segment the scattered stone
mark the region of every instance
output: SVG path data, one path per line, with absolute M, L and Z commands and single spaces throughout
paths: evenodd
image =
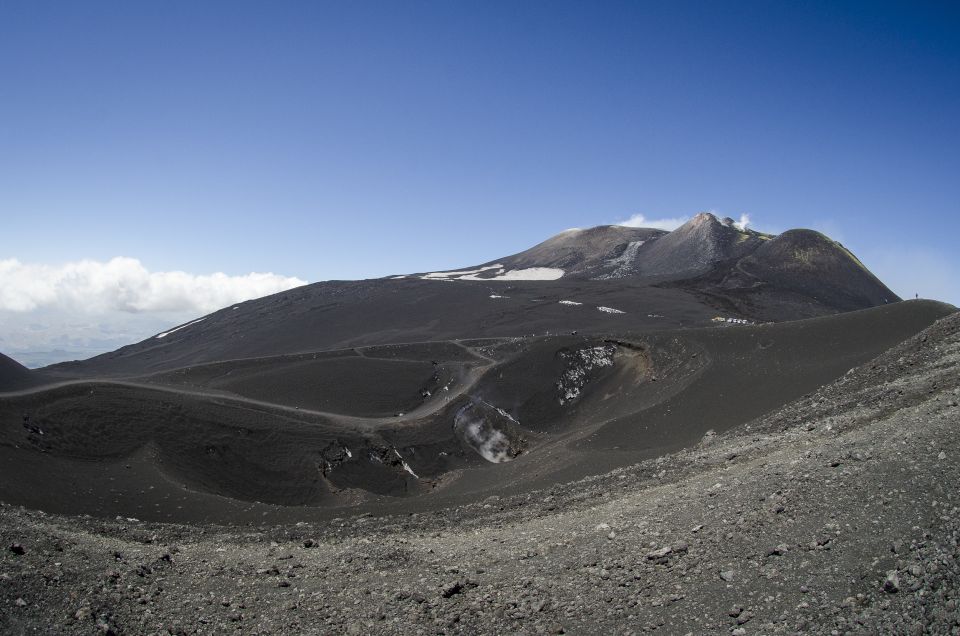
M 441 595 L 445 598 L 450 598 L 455 595 L 461 593 L 464 589 L 464 585 L 460 580 L 455 582 L 449 583 L 443 586 L 441 591 Z
M 893 570 L 888 572 L 883 584 L 883 590 L 888 593 L 895 593 L 899 591 L 900 587 L 900 582 L 897 571 Z
M 665 557 L 670 554 L 673 550 L 670 546 L 666 546 L 657 550 L 651 551 L 646 555 L 647 559 L 652 559 L 650 560 L 659 559 Z
M 734 580 L 735 574 L 733 570 L 727 570 L 719 572 L 719 576 L 723 581 L 730 582 Z

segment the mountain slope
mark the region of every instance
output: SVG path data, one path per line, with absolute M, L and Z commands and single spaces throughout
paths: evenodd
M 347 352 L 206 365 L 133 380 L 82 381 L 0 398 L 0 500 L 64 512 L 170 520 L 198 520 L 236 523 L 270 517 L 303 519 L 329 508 L 366 504 L 379 511 L 401 513 L 558 484 L 694 445 L 710 430 L 722 432 L 802 396 L 956 310 L 938 302 L 912 301 L 810 320 L 734 328 L 706 328 L 612 337 L 558 336 L 362 348 Z
M 798 319 L 889 304 L 901 300 L 842 245 L 815 231 L 799 229 L 789 231 L 765 241 L 749 255 L 697 277 L 676 281 L 675 285 L 696 293 L 706 301 L 729 312 L 750 316 L 756 320 L 781 321 L 786 312 Z
M 20 390 L 46 383 L 46 379 L 40 374 L 25 367 L 7 356 L 0 353 L 0 392 L 5 391 L 13 391 Z
M 718 264 L 748 256 L 765 242 L 761 234 L 737 228 L 730 219 L 719 219 L 708 212 L 697 215 L 687 223 L 648 246 L 638 254 L 639 270 L 642 275 L 675 278 L 688 278 L 709 272 Z
M 775 288 L 804 294 L 834 308 L 843 311 L 895 302 L 900 299 L 880 281 L 854 256 L 840 244 L 815 231 L 807 230 L 790 230 L 764 243 L 753 253 L 740 261 L 724 282 L 724 286 L 730 289 L 753 285 L 752 281 L 762 281 Z
M 592 228 L 567 230 L 523 252 L 485 264 L 501 263 L 511 269 L 542 268 L 558 268 L 564 270 L 564 278 L 579 278 L 583 279 L 602 278 L 619 273 L 632 273 L 632 266 L 638 251 L 642 246 L 662 238 L 668 234 L 663 230 L 617 226 L 600 226 Z
M 331 281 L 312 284 L 227 308 L 136 344 L 82 362 L 56 365 L 47 370 L 61 377 L 138 375 L 217 361 L 301 353 L 365 345 L 485 337 L 519 337 L 533 334 L 636 332 L 708 325 L 718 315 L 749 321 L 783 321 L 866 308 L 900 300 L 841 246 L 817 233 L 795 229 L 776 238 L 736 227 L 731 220 L 703 213 L 672 232 L 653 229 L 610 226 L 566 231 L 525 251 L 473 267 L 361 281 Z

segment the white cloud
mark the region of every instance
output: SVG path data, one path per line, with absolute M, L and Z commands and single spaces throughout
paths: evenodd
M 240 276 L 229 276 L 223 273 L 196 275 L 180 271 L 150 272 L 136 258 L 116 257 L 107 262 L 85 260 L 55 266 L 23 263 L 16 259 L 0 260 L 0 311 L 29 312 L 39 309 L 59 310 L 89 314 L 165 312 L 208 313 L 233 303 L 263 296 L 305 284 L 304 280 L 267 273 L 252 273 Z
M 231 276 L 222 273 L 195 275 L 182 272 L 150 272 L 135 258 L 115 258 L 107 262 L 86 260 L 57 266 L 23 263 L 14 259 L 0 260 L 0 332 L 2 352 L 31 367 L 41 366 L 59 361 L 85 358 L 142 340 L 234 303 L 267 295 L 305 284 L 303 280 L 266 273 Z
M 671 231 L 679 227 L 688 221 L 689 217 L 668 218 L 658 219 L 648 219 L 642 214 L 634 214 L 629 218 L 615 224 L 622 226 L 660 229 L 668 231 Z

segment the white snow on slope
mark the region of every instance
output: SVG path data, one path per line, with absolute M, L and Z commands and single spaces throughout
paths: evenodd
M 602 312 L 613 314 L 624 314 L 625 312 L 614 308 L 602 306 L 598 306 L 597 309 Z
M 156 335 L 156 339 L 162 339 L 168 335 L 185 328 L 195 324 L 206 319 L 204 317 L 185 324 L 165 332 Z
M 400 460 L 405 471 L 406 471 L 413 476 L 419 480 L 419 477 L 412 469 L 409 465 L 403 458 L 399 452 L 395 448 L 394 450 L 395 454 Z
M 471 275 L 494 269 L 502 269 L 502 265 L 498 264 L 493 265 L 473 270 L 434 272 L 425 274 L 422 278 L 427 279 L 442 279 L 455 278 L 460 279 L 467 275 Z
M 560 300 L 559 303 L 560 304 L 572 306 L 579 306 L 583 304 L 584 303 L 568 300 Z
M 536 267 L 516 270 L 511 270 L 490 280 L 502 280 L 506 281 L 517 280 L 556 280 L 562 277 L 565 273 L 564 269 L 557 268 Z
M 449 281 L 462 280 L 485 281 L 522 281 L 555 280 L 560 278 L 565 274 L 564 270 L 559 268 L 537 267 L 505 271 L 501 263 L 473 270 L 436 272 L 428 273 L 420 277 L 425 280 L 442 280 Z M 497 270 L 492 277 L 482 277 L 477 275 L 492 270 Z
M 556 385 L 560 393 L 559 403 L 563 405 L 578 398 L 588 380 L 588 373 L 597 368 L 613 366 L 613 357 L 616 351 L 616 347 L 612 345 L 608 345 L 582 349 L 572 353 L 560 353 L 568 362 L 568 367 Z

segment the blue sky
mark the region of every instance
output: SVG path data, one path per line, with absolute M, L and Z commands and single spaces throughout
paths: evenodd
M 50 266 L 86 259 L 134 258 L 151 272 L 183 271 L 193 274 L 268 272 L 311 281 L 465 266 L 524 249 L 565 228 L 614 222 L 638 213 L 654 220 L 712 210 L 735 217 L 748 212 L 759 230 L 814 227 L 843 241 L 898 292 L 934 296 L 960 304 L 955 243 L 960 207 L 960 6 L 954 3 L 814 2 L 202 2 L 4 2 L 0 11 L 0 259 Z

